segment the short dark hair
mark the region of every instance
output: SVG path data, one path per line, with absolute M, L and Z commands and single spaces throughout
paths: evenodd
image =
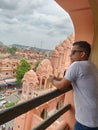
M 77 45 L 78 47 L 79 45 L 79 48 L 83 49 L 85 52 L 88 58 L 90 55 L 91 51 L 91 47 L 90 43 L 89 43 L 86 41 L 77 41 L 73 43 L 73 46 Z

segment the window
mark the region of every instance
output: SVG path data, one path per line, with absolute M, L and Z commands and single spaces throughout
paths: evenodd
M 45 119 L 48 117 L 48 113 L 46 108 L 42 110 L 44 111 L 41 112 L 41 116 L 44 120 Z

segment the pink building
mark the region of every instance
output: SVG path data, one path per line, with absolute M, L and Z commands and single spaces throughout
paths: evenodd
M 19 64 L 19 61 L 18 60 L 10 59 L 4 59 L 0 61 L 1 67 L 0 65 L 0 70 L 1 78 L 12 78 L 16 77 L 16 69 Z
M 53 52 L 52 52 L 50 60 L 48 59 L 44 59 L 40 64 L 35 72 L 32 70 L 26 73 L 23 79 L 22 94 L 20 101 L 21 102 L 28 100 L 45 93 L 45 94 L 55 89 L 55 87 L 50 84 L 47 79 L 49 76 L 50 75 L 55 75 L 61 77 L 63 77 L 64 73 L 69 65 L 70 64 L 69 60 L 69 56 L 72 43 L 74 38 L 72 34 L 70 37 L 71 38 L 66 39 L 64 42 L 57 46 Z M 51 125 L 47 130 L 60 130 L 61 125 L 62 127 L 68 124 L 70 126 L 70 130 L 72 130 L 75 121 L 74 114 L 73 94 L 73 92 L 71 91 L 66 94 L 64 94 L 48 102 L 43 104 L 36 108 L 20 116 L 15 119 L 14 128 L 14 130 L 31 130 L 36 126 L 42 121 L 59 109 L 64 105 L 68 103 L 70 103 L 72 106 L 71 110 L 62 116 Z M 72 41 L 71 39 L 72 36 Z
M 0 79 L 5 78 L 16 78 L 17 73 L 16 72 L 17 67 L 20 63 L 20 60 L 14 59 L 0 59 Z M 28 63 L 30 63 L 32 70 L 35 66 L 35 63 L 38 61 L 34 59 L 32 60 L 28 60 Z

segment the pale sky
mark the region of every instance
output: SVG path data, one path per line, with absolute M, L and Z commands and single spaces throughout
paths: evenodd
M 68 14 L 53 0 L 0 0 L 0 41 L 7 45 L 16 44 L 26 45 L 36 47 L 47 49 L 54 49 L 56 45 L 57 45 L 61 42 L 66 39 L 66 37 L 74 32 L 73 26 L 70 18 Z

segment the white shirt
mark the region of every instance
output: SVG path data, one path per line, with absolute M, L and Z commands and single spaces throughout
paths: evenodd
M 89 61 L 78 61 L 73 63 L 72 63 L 66 73 L 64 77 L 70 81 L 71 81 L 73 85 L 74 95 L 75 109 L 76 113 L 75 116 L 77 121 L 86 126 L 91 127 L 98 127 L 98 70 L 95 66 L 94 64 Z

